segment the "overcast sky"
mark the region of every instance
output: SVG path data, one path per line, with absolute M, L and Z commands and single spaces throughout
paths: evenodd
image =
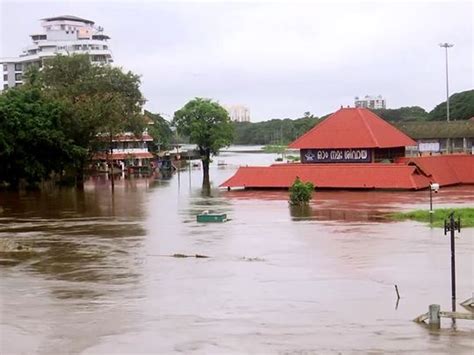
M 355 95 L 383 94 L 389 108 L 417 105 L 429 110 L 445 99 L 445 59 L 443 50 L 437 45 L 442 41 L 456 44 L 449 51 L 450 93 L 473 89 L 473 1 L 350 2 L 240 1 L 229 2 L 133 1 L 16 1 L 0 0 L 1 23 L 0 28 L 0 57 L 17 56 L 23 47 L 30 44 L 29 35 L 41 31 L 39 18 L 68 14 L 94 20 L 111 37 L 110 44 L 116 64 L 141 75 L 143 92 L 147 100 L 146 109 L 171 115 L 189 100 L 197 96 L 213 98 L 223 104 L 241 104 L 250 108 L 252 122 L 275 118 L 298 118 L 307 110 L 319 116 L 335 111 L 342 105 L 353 105 Z

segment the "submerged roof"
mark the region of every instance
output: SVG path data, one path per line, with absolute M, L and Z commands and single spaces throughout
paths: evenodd
M 442 186 L 461 184 L 474 184 L 474 155 L 458 154 L 454 154 L 450 155 L 441 155 L 404 158 L 399 159 L 399 161 L 411 165 L 415 165 L 433 182 L 439 183 Z
M 364 108 L 341 108 L 309 131 L 290 144 L 288 148 L 304 149 L 317 148 L 322 149 L 326 148 L 330 149 L 339 148 L 384 148 L 412 146 L 417 144 L 409 137 L 369 110 Z
M 65 20 L 81 22 L 90 24 L 94 24 L 94 22 L 90 20 L 84 19 L 79 17 L 68 15 L 61 15 L 63 16 L 59 16 L 46 18 L 41 19 L 44 21 L 60 21 Z
M 318 188 L 361 189 L 388 189 L 415 190 L 427 188 L 431 182 L 435 182 L 443 186 L 461 184 L 474 184 L 474 155 L 447 155 L 405 158 L 401 158 L 398 163 L 392 164 L 373 163 L 361 164 L 277 164 L 267 167 L 240 167 L 236 174 L 220 185 L 224 187 L 264 188 L 289 188 L 297 177 L 304 181 L 310 181 Z
M 266 188 L 289 188 L 298 176 L 303 181 L 312 182 L 316 188 L 366 189 L 391 189 L 414 190 L 425 188 L 429 186 L 429 180 L 418 171 L 417 167 L 404 164 L 280 164 L 267 167 L 240 167 L 236 174 L 222 184 L 223 187 Z

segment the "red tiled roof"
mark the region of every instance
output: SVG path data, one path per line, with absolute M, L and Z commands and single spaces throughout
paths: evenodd
M 152 159 L 153 157 L 152 153 L 146 152 L 142 152 L 144 153 L 117 153 L 109 154 L 109 159 L 112 160 L 118 160 L 137 159 Z M 94 155 L 92 160 L 106 160 L 107 158 L 106 154 L 104 153 L 98 153 Z
M 396 189 L 415 190 L 429 187 L 429 179 L 420 173 L 416 166 L 411 166 L 404 164 L 375 164 L 281 164 L 268 167 L 240 167 L 235 175 L 220 185 L 224 187 L 269 188 L 289 188 L 297 177 L 304 181 L 310 181 L 318 188 L 328 188 L 385 189 Z
M 341 108 L 312 129 L 292 142 L 288 148 L 303 149 L 318 148 L 322 149 L 327 148 L 385 148 L 411 146 L 416 145 L 415 141 L 379 117 L 368 109 L 360 108 Z
M 460 184 L 474 184 L 474 155 L 459 154 L 459 155 L 454 154 L 452 155 L 446 155 L 428 156 L 408 158 L 402 158 L 398 160 L 404 163 L 418 166 L 423 172 L 433 182 L 439 183 L 442 186 Z
M 153 141 L 153 139 L 148 133 L 144 133 L 140 136 L 136 136 L 132 133 L 121 133 L 123 134 L 118 134 L 114 136 L 113 135 L 112 141 L 115 142 L 119 141 L 122 142 L 127 141 L 134 142 L 138 142 Z M 97 137 L 101 141 L 109 141 L 110 138 L 106 135 L 102 134 Z
M 114 136 L 113 139 L 114 142 L 119 141 L 134 141 L 132 142 L 141 141 L 153 141 L 153 139 L 149 134 L 145 133 L 138 137 L 133 134 L 129 133 L 124 133 L 126 134 L 122 134 Z

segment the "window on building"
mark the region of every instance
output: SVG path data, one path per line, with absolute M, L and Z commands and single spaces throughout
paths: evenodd
M 9 85 L 8 87 L 8 84 L 4 84 L 3 87 L 4 90 L 8 89 Z
M 21 71 L 22 69 L 22 64 L 20 63 L 16 63 L 15 66 L 15 71 Z
M 21 81 L 22 79 L 22 74 L 20 73 L 16 73 L 15 76 L 15 81 Z
M 18 82 L 16 83 L 15 84 L 16 88 L 17 87 L 22 85 L 22 83 Z
M 3 77 L 3 81 L 7 82 L 8 80 L 8 74 L 4 74 Z
M 8 67 L 7 64 L 3 64 L 3 71 L 8 71 Z

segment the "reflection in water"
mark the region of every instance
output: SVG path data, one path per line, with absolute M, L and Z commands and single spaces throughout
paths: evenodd
M 211 195 L 202 195 L 202 170 L 191 170 L 168 177 L 118 179 L 112 196 L 109 182 L 101 176 L 90 181 L 82 193 L 69 189 L 21 194 L 0 192 L 0 240 L 11 240 L 25 249 L 0 252 L 0 353 L 285 353 L 458 353 L 471 353 L 473 334 L 471 323 L 459 322 L 456 330 L 446 329 L 432 333 L 410 321 L 434 302 L 450 308 L 449 271 L 449 242 L 440 231 L 415 222 L 387 223 L 381 218 L 386 212 L 427 207 L 429 203 L 427 192 L 388 192 L 316 191 L 310 205 L 298 210 L 288 205 L 288 191 L 223 191 L 216 187 L 234 173 L 239 164 L 268 165 L 275 158 L 270 154 L 247 154 L 226 152 L 218 158 L 226 161 L 225 167 L 211 166 Z M 473 286 L 472 262 L 472 230 L 465 229 L 457 242 L 458 294 L 469 296 Z M 433 198 L 435 207 L 473 204 L 474 187 L 445 188 Z M 196 215 L 204 210 L 227 214 L 231 221 L 216 224 L 196 223 Z M 211 258 L 172 258 L 173 254 L 207 255 Z M 396 309 L 394 284 L 398 285 L 402 299 Z

